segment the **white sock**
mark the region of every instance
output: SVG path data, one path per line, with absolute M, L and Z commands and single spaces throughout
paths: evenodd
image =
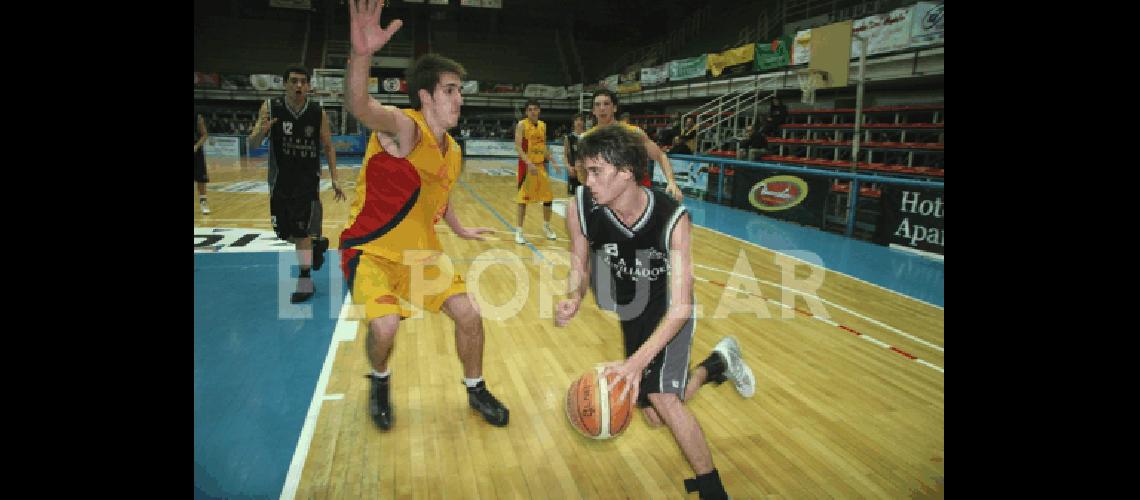
M 476 378 L 464 378 L 463 380 L 465 385 L 469 388 L 473 388 L 480 382 L 484 380 L 482 376 Z
M 205 201 L 207 200 L 207 196 L 205 195 L 200 195 L 200 201 Z
M 374 369 L 373 368 L 372 373 L 373 377 L 384 378 L 386 378 L 390 376 L 390 372 L 391 372 L 390 368 L 383 373 L 379 372 L 378 372 Z

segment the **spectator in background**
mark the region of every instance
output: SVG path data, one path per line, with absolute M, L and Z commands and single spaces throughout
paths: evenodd
M 628 125 L 630 124 L 631 114 L 628 112 L 624 112 L 620 115 L 620 119 L 619 121 Z
M 678 136 L 680 132 L 680 114 L 674 116 L 672 123 L 668 126 L 661 129 L 658 134 L 657 143 L 662 147 L 668 149 L 672 147 L 674 138 Z
M 694 115 L 686 117 L 679 137 L 681 141 L 686 147 L 689 152 L 684 154 L 694 154 L 696 150 L 696 142 L 697 128 Z
M 683 154 L 693 154 L 692 150 L 689 148 L 687 143 L 683 140 L 682 136 L 677 135 L 673 139 L 673 143 L 668 153 Z
M 767 136 L 774 136 L 780 133 L 779 128 L 786 123 L 788 111 L 786 106 L 779 97 L 773 97 L 770 106 L 768 115 L 769 117 L 769 127 L 767 131 Z
M 767 153 L 767 139 L 764 134 L 763 125 L 758 118 L 756 125 L 750 125 L 746 127 L 743 140 L 740 142 L 737 154 L 737 159 L 752 161 L 758 161 L 761 155 Z

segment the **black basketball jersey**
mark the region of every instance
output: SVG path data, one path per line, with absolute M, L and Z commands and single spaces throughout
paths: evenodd
M 595 203 L 588 188 L 579 186 L 576 195 L 580 226 L 589 243 L 592 257 L 591 268 L 591 282 L 599 307 L 616 311 L 624 322 L 640 317 L 651 318 L 655 325 L 670 303 L 670 242 L 673 231 L 680 218 L 686 211 L 685 207 L 664 193 L 641 187 L 649 196 L 645 211 L 632 227 L 627 227 L 610 208 Z
M 570 167 L 574 166 L 577 160 L 578 147 L 581 135 L 571 132 L 566 135 L 569 146 L 567 153 L 570 163 Z
M 308 98 L 301 109 L 296 112 L 287 105 L 283 96 L 271 99 L 270 110 L 270 119 L 277 118 L 269 133 L 270 144 L 269 153 L 269 172 L 268 181 L 271 195 L 278 194 L 289 196 L 316 195 L 319 190 L 320 168 L 320 136 L 322 112 L 320 105 Z

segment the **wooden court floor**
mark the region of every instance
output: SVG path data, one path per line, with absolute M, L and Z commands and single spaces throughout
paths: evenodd
M 450 320 L 441 314 L 403 321 L 391 359 L 395 426 L 384 433 L 372 426 L 367 410 L 368 382 L 363 330 L 338 343 L 310 443 L 305 453 L 295 498 L 697 498 L 686 494 L 682 482 L 693 473 L 666 428 L 650 428 L 639 415 L 624 434 L 610 441 L 591 441 L 572 430 L 563 411 L 566 388 L 576 377 L 597 363 L 622 358 L 621 335 L 615 318 L 597 310 L 589 296 L 577 318 L 566 329 L 553 326 L 551 280 L 565 280 L 567 240 L 563 217 L 552 216 L 558 241 L 541 240 L 541 207 L 531 205 L 523 231 L 538 251 L 514 243 L 501 218 L 514 224 L 514 177 L 486 175 L 482 169 L 505 166 L 503 161 L 469 160 L 451 198 L 464 225 L 496 228 L 496 241 L 475 242 L 458 239 L 442 223 L 436 228 L 457 269 L 466 274 L 476 265 L 481 272 L 469 290 L 477 287 L 482 307 L 498 311 L 485 321 L 484 375 L 490 388 L 512 411 L 506 428 L 491 427 L 467 406 Z M 706 386 L 687 404 L 700 423 L 727 491 L 734 498 L 944 498 L 944 310 L 843 275 L 791 260 L 754 245 L 697 226 L 694 230 L 695 293 L 701 308 L 691 358 L 694 367 L 724 335 L 735 335 L 758 380 L 755 397 L 743 400 L 730 385 Z M 203 217 L 195 207 L 195 226 L 268 228 L 268 194 L 209 192 L 212 215 Z M 264 179 L 266 169 L 245 163 L 210 163 L 211 184 Z M 335 244 L 350 203 L 334 201 L 332 191 L 323 191 L 325 233 Z M 340 169 L 339 178 L 351 198 L 357 170 Z M 564 184 L 555 182 L 556 198 L 564 193 Z

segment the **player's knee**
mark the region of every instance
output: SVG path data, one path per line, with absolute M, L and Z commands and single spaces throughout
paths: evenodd
M 682 402 L 676 394 L 670 393 L 653 393 L 648 395 L 649 402 L 652 404 L 654 410 L 661 414 L 670 415 L 683 411 L 682 406 Z
M 394 314 L 372 319 L 369 321 L 370 333 L 376 340 L 387 341 L 391 341 L 394 337 L 397 331 L 399 324 L 399 316 Z
M 456 323 L 462 326 L 473 326 L 481 323 L 481 310 L 477 302 L 468 293 L 463 293 L 450 297 L 445 303 L 445 307 L 450 310 L 451 316 Z

